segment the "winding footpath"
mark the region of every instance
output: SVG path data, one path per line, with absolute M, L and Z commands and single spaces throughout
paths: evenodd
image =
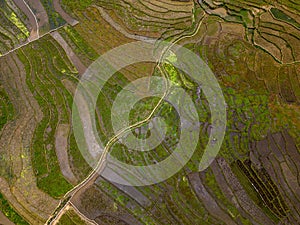
M 36 36 L 38 37 L 31 39 L 34 40 L 35 40 L 39 38 L 39 26 L 37 18 L 34 13 L 30 7 L 26 2 L 27 1 L 23 0 L 24 3 L 28 9 L 31 13 L 34 18 L 36 26 Z
M 46 222 L 45 224 L 50 225 L 56 225 L 60 218 L 64 213 L 64 212 L 68 210 L 68 206 L 71 202 L 72 197 L 88 184 L 92 181 L 96 180 L 99 175 L 105 166 L 106 158 L 108 154 L 110 149 L 117 140 L 128 132 L 135 128 L 140 126 L 146 123 L 151 119 L 155 112 L 161 104 L 168 93 L 169 89 L 169 84 L 167 72 L 162 68 L 158 62 L 157 67 L 159 69 L 163 76 L 165 84 L 165 90 L 163 95 L 148 117 L 143 120 L 136 123 L 128 127 L 123 129 L 109 140 L 105 147 L 96 167 L 84 180 L 64 195 L 64 196 L 60 201 L 60 203 L 53 213 Z M 180 37 L 172 42 L 162 53 L 160 57 L 159 62 L 161 62 L 167 52 L 177 43 L 183 39 L 192 37 L 197 34 L 205 17 L 205 15 L 198 24 L 197 28 L 190 34 L 185 35 Z

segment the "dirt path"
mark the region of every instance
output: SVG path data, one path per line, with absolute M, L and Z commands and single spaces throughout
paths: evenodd
M 34 40 L 39 38 L 39 31 L 38 22 L 36 17 L 30 7 L 25 1 L 26 0 L 13 0 L 16 5 L 21 9 L 28 18 L 30 23 L 32 27 L 29 38 L 29 40 Z
M 85 72 L 86 68 L 80 60 L 78 56 L 76 55 L 68 44 L 59 33 L 58 31 L 55 31 L 51 33 L 51 36 L 59 43 L 66 53 L 70 60 L 74 65 L 81 76 L 84 72 Z
M 78 184 L 71 190 L 65 194 L 64 199 L 71 197 L 68 202 L 76 199 L 76 195 L 96 180 L 99 175 L 98 172 L 102 170 L 105 163 L 106 157 L 110 148 L 120 136 L 132 129 L 145 123 L 151 119 L 156 110 L 161 104 L 167 93 L 169 88 L 169 84 L 166 79 L 165 79 L 166 89 L 164 94 L 153 110 L 148 117 L 143 120 L 132 125 L 122 130 L 113 137 L 110 140 L 106 145 L 104 149 L 100 149 L 100 146 L 96 146 L 88 147 L 88 149 L 95 149 L 95 152 L 90 152 L 91 155 L 95 154 L 99 154 L 99 152 L 102 152 L 101 156 L 95 168 L 82 182 Z M 92 125 L 91 124 L 90 114 L 88 109 L 87 104 L 83 96 L 77 95 L 77 99 L 75 101 L 82 106 L 78 108 L 79 112 L 78 112 L 81 120 L 84 121 L 84 126 L 83 126 L 85 138 L 87 146 L 92 143 L 96 143 Z M 175 44 L 181 40 L 188 37 L 193 37 L 199 30 L 203 20 L 198 24 L 196 29 L 190 34 L 180 37 L 168 47 L 171 48 Z M 51 224 L 51 225 L 57 221 L 57 217 L 62 213 L 62 210 L 57 211 L 48 219 L 47 224 Z M 161 69 L 158 64 L 159 71 L 160 69 L 165 78 L 167 77 L 165 71 Z M 169 49 L 167 49 L 160 55 L 161 60 L 165 53 Z M 56 209 L 58 209 L 62 203 L 62 199 L 59 204 Z M 69 82 L 67 79 L 65 85 Z M 52 222 L 48 223 L 50 219 Z
M 28 5 L 32 10 L 33 11 L 37 19 L 39 28 L 39 34 L 42 34 L 46 32 L 50 29 L 48 15 L 43 6 L 41 2 L 36 0 L 23 0 L 26 1 Z M 19 1 L 21 0 L 17 0 L 15 1 Z
M 84 215 L 74 206 L 72 202 L 70 202 L 66 204 L 63 208 L 61 212 L 62 213 L 58 215 L 56 219 L 52 224 L 53 225 L 57 225 L 59 223 L 62 216 L 69 211 L 74 211 L 74 213 L 76 213 L 80 218 L 82 220 L 85 222 L 85 225 L 96 225 L 98 224 L 94 221 L 89 219 Z
M 59 124 L 56 131 L 55 138 L 55 149 L 56 153 L 59 163 L 61 171 L 64 176 L 68 181 L 74 185 L 78 182 L 72 171 L 69 164 L 68 153 L 67 154 L 68 146 L 68 138 L 70 130 L 70 125 L 68 124 Z

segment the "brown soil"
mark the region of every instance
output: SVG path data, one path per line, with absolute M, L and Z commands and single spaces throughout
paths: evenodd
M 247 213 L 240 205 L 233 191 L 230 187 L 230 186 L 227 182 L 220 168 L 215 160 L 211 165 L 210 167 L 212 170 L 217 181 L 218 185 L 224 194 L 227 199 L 236 207 L 243 217 L 247 218 L 248 219 L 253 223 L 251 224 L 256 224 L 256 223 L 252 216 Z
M 12 222 L 11 222 L 0 210 L 0 225 L 16 225 Z
M 40 224 L 44 222 L 52 212 L 56 206 L 58 202 L 39 190 L 36 185 L 36 181 L 31 164 L 30 147 L 33 133 L 36 126 L 43 116 L 36 101 L 27 86 L 26 81 L 26 76 L 24 67 L 19 60 L 14 54 L 11 54 L 0 59 L 0 78 L 6 89 L 17 112 L 15 120 L 7 124 L 3 130 L 0 140 L 0 144 L 1 154 L 5 155 L 12 168 L 13 178 L 8 182 L 2 179 L 0 183 L 0 187 L 2 192 L 6 198 L 15 209 L 18 212 L 32 224 Z
M 261 210 L 250 198 L 237 178 L 233 173 L 230 167 L 226 161 L 225 159 L 219 158 L 217 161 L 218 165 L 221 169 L 227 182 L 237 199 L 240 206 L 256 221 L 261 224 L 274 224 Z
M 49 23 L 47 12 L 45 10 L 41 2 L 40 1 L 32 0 L 26 0 L 31 9 L 35 12 L 35 16 L 37 17 L 39 26 L 40 34 L 41 35 L 46 32 L 49 31 L 50 28 Z
M 265 139 L 254 143 L 251 150 L 256 157 L 261 161 L 262 165 L 268 172 L 271 178 L 276 185 L 279 191 L 286 203 L 290 211 L 287 218 L 289 222 L 294 223 L 291 221 L 298 221 L 295 223 L 300 223 L 300 196 L 299 167 L 297 159 L 300 157 L 300 153 L 298 151 L 294 141 L 290 135 L 285 131 L 273 134 L 269 134 Z
M 86 186 L 72 197 L 71 202 L 78 210 L 88 218 L 95 221 L 100 224 L 104 224 L 101 222 L 103 217 L 107 216 L 116 221 L 122 221 L 126 224 L 133 224 L 140 225 L 141 223 L 134 217 L 130 214 L 123 208 L 119 206 L 115 209 L 115 202 L 97 187 L 92 183 L 96 180 L 93 180 L 90 184 Z
M 62 9 L 60 2 L 60 0 L 53 0 L 54 9 L 59 13 L 66 22 L 72 26 L 74 26 L 79 22 L 73 18 Z
M 76 68 L 80 75 L 81 75 L 85 72 L 86 68 L 80 60 L 78 56 L 74 53 L 72 49 L 59 33 L 58 31 L 55 31 L 51 33 L 51 36 L 59 43 L 66 53 L 66 54 L 70 60 Z
M 188 177 L 192 187 L 200 201 L 203 202 L 204 205 L 208 212 L 219 220 L 222 221 L 227 224 L 236 224 L 226 212 L 222 210 L 218 204 L 215 200 L 208 192 L 202 183 L 201 179 L 200 178 L 199 173 L 192 173 L 188 175 Z
M 70 125 L 68 124 L 59 124 L 56 130 L 55 139 L 55 149 L 56 153 L 59 163 L 61 171 L 64 176 L 70 183 L 75 184 L 77 183 L 77 180 L 72 171 L 69 164 L 68 153 L 67 154 L 68 146 L 68 138 L 70 130 Z

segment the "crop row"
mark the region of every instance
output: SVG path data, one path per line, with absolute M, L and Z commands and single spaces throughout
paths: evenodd
M 12 49 L 18 45 L 25 42 L 28 36 L 29 36 L 29 32 L 26 26 L 28 25 L 24 22 L 24 17 L 21 15 L 21 19 L 19 16 L 9 5 L 6 1 L 1 1 L 0 6 L 0 55 Z M 10 4 L 14 4 L 11 1 Z M 21 12 L 16 12 L 19 13 Z
M 116 18 L 122 19 L 125 24 L 123 23 L 128 29 L 135 33 L 149 32 L 157 35 L 162 36 L 166 39 L 183 33 L 191 28 L 193 21 L 193 3 L 183 3 L 176 5 L 172 5 L 171 3 L 163 1 L 157 1 L 153 2 L 149 1 L 136 1 L 134 4 L 129 1 L 120 0 L 115 2 L 103 1 L 97 2 L 97 6 L 98 5 L 107 9 L 112 9 Z M 157 10 L 158 7 L 165 7 L 169 5 L 168 9 L 164 10 Z
M 59 30 L 60 33 L 64 38 L 67 42 L 72 48 L 77 55 L 79 55 L 80 59 L 84 62 L 87 67 L 90 63 L 98 58 L 98 55 L 93 48 L 89 46 L 79 33 L 78 33 L 76 29 L 70 26 L 65 26 L 64 28 Z
M 269 208 L 272 212 L 280 218 L 285 217 L 286 215 L 287 208 L 280 195 L 275 185 L 272 181 L 271 179 L 267 179 L 266 173 L 263 173 L 259 171 L 257 171 L 251 166 L 251 162 L 247 159 L 244 163 L 238 160 L 237 164 L 250 181 L 255 187 L 259 194 L 262 198 L 265 203 Z
M 72 97 L 66 90 L 61 82 L 61 78 L 72 75 L 74 70 L 73 66 L 69 63 L 62 51 L 58 49 L 57 43 L 48 36 L 28 46 L 18 52 L 20 58 L 25 65 L 27 76 L 27 84 L 34 95 L 44 115 L 38 126 L 35 130 L 31 148 L 32 154 L 32 161 L 34 170 L 37 177 L 37 183 L 39 188 L 54 197 L 59 197 L 69 190 L 71 186 L 64 178 L 61 173 L 56 154 L 54 149 L 55 145 L 55 134 L 56 128 L 59 123 L 66 124 L 70 123 L 70 111 L 72 103 Z M 38 46 L 39 51 L 35 51 Z M 24 53 L 26 50 L 26 56 Z

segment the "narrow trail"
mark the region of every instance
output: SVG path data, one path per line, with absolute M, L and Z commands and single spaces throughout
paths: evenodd
M 32 10 L 25 0 L 23 0 L 24 3 L 33 16 L 35 20 L 36 26 L 37 38 L 32 40 L 32 41 L 38 39 L 39 39 L 40 35 L 39 34 L 39 26 L 37 18 Z
M 63 214 L 69 210 L 72 209 L 77 213 L 79 217 L 87 223 L 93 225 L 98 225 L 95 221 L 88 218 L 83 214 L 79 211 L 79 210 L 72 202 L 68 202 L 63 208 L 62 211 L 64 212 L 57 217 L 57 221 L 53 222 L 53 225 L 56 225 L 59 221 Z
M 56 224 L 56 223 L 64 212 L 67 205 L 71 202 L 71 198 L 82 188 L 101 173 L 106 160 L 107 155 L 112 145 L 121 137 L 125 134 L 130 131 L 134 128 L 138 127 L 148 122 L 152 117 L 157 109 L 161 104 L 168 93 L 169 89 L 169 85 L 168 76 L 165 70 L 161 68 L 160 63 L 164 57 L 165 54 L 177 43 L 183 39 L 192 37 L 197 34 L 205 17 L 205 15 L 198 24 L 196 29 L 190 34 L 185 35 L 180 37 L 170 44 L 162 53 L 158 62 L 157 68 L 158 68 L 163 76 L 165 83 L 166 88 L 163 95 L 148 117 L 143 120 L 136 123 L 128 127 L 123 129 L 109 140 L 105 147 L 96 167 L 84 180 L 68 192 L 65 195 L 60 202 L 60 203 L 52 215 L 48 219 L 45 224 L 52 225 Z M 69 198 L 66 202 L 65 200 Z M 59 207 L 61 209 L 58 211 Z
M 93 225 L 97 225 L 99 224 L 95 222 L 95 221 L 88 218 L 86 216 L 80 212 L 78 208 L 71 202 L 70 203 L 70 204 L 76 213 L 80 215 L 78 216 L 82 217 L 80 218 L 87 222 Z
M 58 30 L 63 27 L 67 25 L 66 23 L 65 25 L 63 25 L 54 29 L 51 30 L 47 32 L 40 36 L 39 37 L 39 38 L 32 40 L 27 40 L 29 41 L 25 43 L 20 45 L 17 47 L 1 55 L 0 54 L 0 59 L 5 56 L 10 54 L 10 53 L 14 52 L 19 49 L 26 46 L 31 43 L 40 39 L 41 38 L 42 38 L 47 35 L 52 33 L 53 32 Z

